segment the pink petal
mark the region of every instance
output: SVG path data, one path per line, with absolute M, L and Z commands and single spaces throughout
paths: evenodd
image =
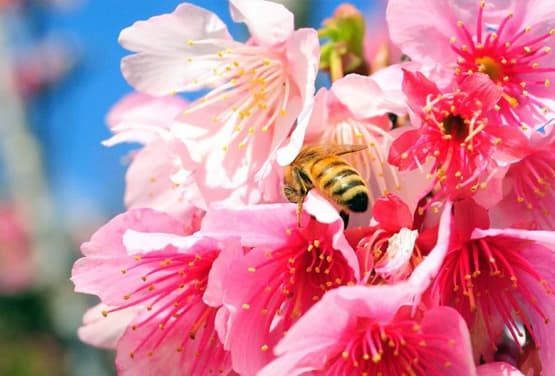
M 225 252 L 221 252 L 214 261 L 210 270 L 208 278 L 208 283 L 203 298 L 204 302 L 209 306 L 216 307 L 223 305 L 224 279 L 225 274 L 232 262 L 243 254 L 243 249 L 242 249 L 238 238 L 236 239 L 231 238 L 229 239 L 224 239 L 219 241 L 224 244 L 220 247 L 226 250 Z
M 395 231 L 402 227 L 412 228 L 413 216 L 407 205 L 398 197 L 389 193 L 388 195 L 380 198 L 375 202 L 372 209 L 373 217 L 383 227 L 390 230 Z
M 455 54 L 448 48 L 450 36 L 456 35 L 455 25 L 460 16 L 455 14 L 452 8 L 452 0 L 423 0 L 416 3 L 410 0 L 388 1 L 386 16 L 392 41 L 400 47 L 403 52 L 415 60 L 436 63 L 443 63 L 453 61 Z
M 219 65 L 220 61 L 203 59 L 204 55 L 216 53 L 237 44 L 231 41 L 225 24 L 214 14 L 202 8 L 189 4 L 182 4 L 175 9 L 173 13 L 153 17 L 145 21 L 138 21 L 120 33 L 119 42 L 125 48 L 139 53 L 123 58 L 121 67 L 123 75 L 130 84 L 138 90 L 155 95 L 167 95 L 174 92 L 190 90 L 199 88 L 196 79 L 202 74 Z M 196 40 L 208 40 L 204 42 L 195 44 Z M 193 59 L 187 63 L 188 58 Z
M 111 308 L 104 304 L 98 304 L 87 311 L 83 318 L 83 325 L 78 330 L 78 337 L 84 342 L 94 346 L 109 349 L 115 349 L 118 341 L 127 327 L 137 314 L 140 308 L 138 307 L 132 307 L 119 311 L 113 313 L 105 317 L 103 316 L 102 312 L 107 311 Z
M 341 103 L 345 105 L 352 113 L 356 118 L 366 118 L 383 115 L 389 112 L 394 113 L 400 113 L 404 112 L 406 106 L 404 96 L 398 96 L 388 97 L 376 81 L 371 77 L 354 74 L 350 74 L 334 82 L 331 89 Z
M 280 149 L 276 151 L 276 160 L 281 166 L 289 164 L 297 155 L 304 141 L 306 130 L 312 120 L 312 115 L 313 109 L 320 110 L 325 103 L 325 95 L 318 96 L 314 97 L 316 75 L 318 71 L 319 57 L 319 44 L 317 34 L 313 29 L 301 29 L 294 32 L 287 41 L 287 59 L 290 73 L 299 90 L 300 100 L 298 104 L 300 107 L 297 120 L 297 125 L 293 130 L 289 142 L 283 146 L 285 137 L 281 138 L 279 145 Z M 290 108 L 286 112 L 291 113 Z
M 294 15 L 286 8 L 281 4 L 270 1 L 260 0 L 256 1 L 248 0 L 230 0 L 230 12 L 232 17 L 235 22 L 244 22 L 247 26 L 252 37 L 261 45 L 271 46 L 285 41 L 294 30 Z
M 448 201 L 444 206 L 441 216 L 436 245 L 434 247 L 426 257 L 415 269 L 409 278 L 409 282 L 414 288 L 417 300 L 419 300 L 421 294 L 428 288 L 438 272 L 446 256 L 450 242 L 451 235 L 452 213 L 451 214 L 452 204 Z
M 125 124 L 129 124 L 129 128 L 138 125 L 142 125 L 157 128 L 168 128 L 177 114 L 178 114 L 186 107 L 187 103 L 183 98 L 175 95 L 160 97 L 154 97 L 143 93 L 133 92 L 126 95 L 115 104 L 110 110 L 107 116 L 106 121 L 109 127 L 112 128 Z
M 481 365 L 477 367 L 477 375 L 480 376 L 525 376 L 521 371 L 509 364 L 504 362 L 494 362 L 492 363 L 488 363 Z
M 408 100 L 408 103 L 411 108 L 416 111 L 421 111 L 427 104 L 427 100 L 428 96 L 434 96 L 440 94 L 439 90 L 435 84 L 424 76 L 421 72 L 414 72 L 404 69 L 403 81 L 402 88 Z
M 482 104 L 484 111 L 490 110 L 499 100 L 503 92 L 503 89 L 491 80 L 488 75 L 481 73 L 475 73 L 465 79 L 459 86 L 462 91 L 466 91 L 471 99 L 478 99 Z
M 125 203 L 128 208 L 138 208 L 147 207 L 166 212 L 175 216 L 185 218 L 192 218 L 199 208 L 205 208 L 205 200 L 193 174 L 197 166 L 191 161 L 183 144 L 176 140 L 154 141 L 136 153 L 126 175 Z M 179 182 L 175 179 L 179 175 Z
M 169 215 L 149 209 L 134 209 L 118 215 L 92 235 L 91 240 L 82 244 L 81 251 L 86 256 L 91 256 L 110 257 L 120 255 L 124 256 L 128 254 L 123 243 L 123 234 L 129 229 L 146 232 L 164 232 L 176 234 L 183 234 L 183 222 L 180 221 Z
M 285 166 L 291 163 L 296 157 L 305 143 L 306 139 L 307 133 L 319 134 L 327 126 L 327 101 L 329 93 L 326 88 L 321 88 L 315 95 L 311 104 L 299 117 L 297 124 L 291 133 L 288 142 L 277 151 L 276 156 L 277 163 L 281 166 Z
M 172 375 L 176 376 L 186 374 L 224 374 L 230 371 L 231 365 L 229 354 L 223 350 L 222 346 L 218 341 L 207 346 L 206 338 L 214 338 L 214 342 L 219 340 L 212 334 L 214 330 L 213 322 L 208 319 L 206 325 L 199 327 L 194 338 L 190 338 L 187 330 L 191 322 L 180 322 L 181 325 L 170 325 L 162 335 L 156 320 L 151 320 L 134 330 L 130 326 L 118 343 L 116 362 L 118 374 L 128 376 L 141 374 L 150 375 Z M 186 312 L 187 316 L 193 319 L 199 316 L 205 308 L 200 305 L 196 305 Z M 156 342 L 160 339 L 163 335 L 163 346 L 156 346 Z M 145 333 L 154 333 L 145 338 Z M 155 348 L 153 352 L 148 352 L 151 348 Z M 211 315 L 215 315 L 214 310 Z M 186 316 L 183 320 L 188 320 Z

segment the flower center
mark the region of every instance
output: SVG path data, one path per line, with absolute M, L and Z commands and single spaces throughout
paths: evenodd
M 496 107 L 500 115 L 512 125 L 528 128 L 519 118 L 518 113 L 514 111 L 520 106 L 529 106 L 528 110 L 533 112 L 540 116 L 551 110 L 544 102 L 535 97 L 535 93 L 545 96 L 545 88 L 550 86 L 550 80 L 548 75 L 555 72 L 555 66 L 540 66 L 546 62 L 546 56 L 550 54 L 552 47 L 546 44 L 555 33 L 555 29 L 545 32 L 534 33 L 530 25 L 512 32 L 508 26 L 513 19 L 513 14 L 509 13 L 498 25 L 493 26 L 485 23 L 483 19 L 483 15 L 486 2 L 481 0 L 475 27 L 468 27 L 461 21 L 457 21 L 457 33 L 450 38 L 451 48 L 458 56 L 455 72 L 461 79 L 475 72 L 481 72 L 487 74 L 494 82 L 502 87 L 504 92 Z
M 443 120 L 444 133 L 452 136 L 455 141 L 464 142 L 469 135 L 468 128 L 465 123 L 465 121 L 460 115 L 450 114 Z
M 503 74 L 503 70 L 501 64 L 493 58 L 489 56 L 483 56 L 475 58 L 475 63 L 478 67 L 478 71 L 487 74 L 493 81 L 497 82 L 501 78 Z

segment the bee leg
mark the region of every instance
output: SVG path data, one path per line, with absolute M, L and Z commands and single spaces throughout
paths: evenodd
M 344 228 L 346 228 L 348 226 L 349 218 L 349 214 L 346 212 L 342 210 L 339 213 L 340 216 L 343 220 L 344 224 Z
M 302 210 L 304 201 L 308 192 L 312 187 L 310 184 L 310 181 L 302 171 L 302 170 L 294 167 L 293 172 L 295 176 L 298 183 L 297 192 L 299 196 L 297 211 L 297 224 L 300 229 L 302 227 L 301 220 Z
M 304 199 L 303 197 L 303 200 L 298 202 L 297 211 L 296 209 L 297 219 L 297 224 L 298 228 L 302 228 L 301 218 L 302 210 Z

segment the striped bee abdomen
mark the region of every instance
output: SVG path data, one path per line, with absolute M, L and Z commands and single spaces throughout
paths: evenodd
M 318 160 L 312 165 L 311 174 L 314 183 L 322 192 L 326 194 L 342 207 L 354 212 L 363 212 L 367 210 L 368 206 L 368 192 L 367 185 L 356 169 L 340 157 L 336 156 L 328 156 Z

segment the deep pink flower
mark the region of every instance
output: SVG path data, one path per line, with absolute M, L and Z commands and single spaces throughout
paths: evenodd
M 230 239 L 219 240 L 186 234 L 184 229 L 191 226 L 168 215 L 147 209 L 139 209 L 130 211 L 115 218 L 94 234 L 89 242 L 83 244 L 82 249 L 85 256 L 75 263 L 72 276 L 76 291 L 98 295 L 103 303 L 111 307 L 102 313 L 106 317 L 123 310 L 137 310 L 117 344 L 116 362 L 120 374 L 188 374 L 222 373 L 230 371 L 230 357 L 219 340 L 215 330 L 215 319 L 219 307 L 208 306 L 203 299 L 206 291 L 210 289 L 208 277 L 221 251 L 233 253 L 242 251 L 236 240 Z M 109 341 L 98 339 L 98 344 L 109 345 Z
M 138 90 L 158 95 L 212 88 L 210 92 L 189 106 L 178 119 L 180 123 L 173 127 L 173 131 L 187 146 L 194 161 L 201 164 L 202 185 L 234 191 L 246 185 L 259 185 L 270 173 L 274 154 L 288 136 L 298 115 L 311 102 L 318 63 L 318 43 L 316 31 L 312 29 L 294 30 L 292 13 L 279 4 L 268 1 L 230 0 L 231 18 L 247 25 L 251 34 L 250 43 L 239 43 L 231 39 L 224 24 L 215 14 L 191 4 L 182 4 L 172 13 L 153 17 L 146 21 L 140 21 L 120 33 L 120 43 L 126 48 L 137 53 L 123 58 L 122 71 L 127 81 Z M 253 202 L 247 191 L 241 198 L 243 202 Z
M 259 374 L 265 376 L 280 374 L 295 375 L 391 375 L 476 375 L 467 329 L 464 321 L 455 310 L 445 307 L 437 307 L 411 316 L 409 307 L 402 307 L 410 303 L 405 285 L 367 287 L 363 286 L 341 287 L 330 292 L 293 326 L 276 348 L 277 359 L 264 368 Z
M 528 225 L 538 229 L 555 230 L 555 194 L 553 188 L 555 184 L 555 129 L 551 123 L 545 129 L 545 135 L 532 135 L 526 156 L 519 161 L 510 165 L 501 183 L 505 191 L 505 198 L 491 210 L 497 226 L 529 223 Z
M 239 236 L 243 247 L 250 248 L 249 252 L 230 261 L 229 267 L 217 277 L 221 280 L 223 304 L 229 314 L 219 331 L 232 355 L 234 370 L 243 375 L 252 375 L 271 359 L 274 346 L 295 321 L 300 317 L 329 290 L 338 286 L 356 283 L 359 277 L 356 256 L 343 235 L 343 222 L 335 210 L 327 201 L 311 192 L 304 206 L 301 229 L 297 226 L 296 205 L 290 204 L 256 205 L 241 209 L 234 209 L 222 207 L 209 210 L 200 231 L 208 236 Z
M 517 344 L 517 335 L 522 335 L 521 324 L 525 327 L 538 350 L 543 369 L 548 370 L 555 366 L 555 354 L 549 321 L 555 316 L 555 298 L 551 292 L 555 281 L 551 268 L 555 261 L 555 235 L 548 231 L 534 231 L 511 229 L 490 229 L 486 211 L 469 201 L 455 205 L 452 240 L 440 271 L 433 284 L 433 291 L 439 295 L 440 303 L 452 306 L 462 314 L 469 326 L 476 343 L 475 352 L 483 354 L 495 347 L 504 325 L 506 326 Z M 485 341 L 484 348 L 478 344 Z
M 413 122 L 417 128 L 404 133 L 396 139 L 390 149 L 388 161 L 403 170 L 421 168 L 427 161 L 433 160 L 429 177 L 436 193 L 436 200 L 469 196 L 486 182 L 489 174 L 497 168 L 499 164 L 516 160 L 528 142 L 520 131 L 492 123 L 488 117 L 501 94 L 501 89 L 495 85 L 483 74 L 477 73 L 467 78 L 453 92 L 441 93 L 436 85 L 419 73 L 414 73 L 404 70 L 403 89 L 407 95 L 409 106 L 414 113 Z
M 555 14 L 550 0 L 524 1 L 435 1 L 429 0 L 417 2 L 407 0 L 389 1 L 387 12 L 388 25 L 392 39 L 412 60 L 438 66 L 456 75 L 461 81 L 477 72 L 485 73 L 503 92 L 496 102 L 494 115 L 497 123 L 503 123 L 526 130 L 542 124 L 553 111 L 551 83 L 555 80 L 555 62 L 552 52 Z

